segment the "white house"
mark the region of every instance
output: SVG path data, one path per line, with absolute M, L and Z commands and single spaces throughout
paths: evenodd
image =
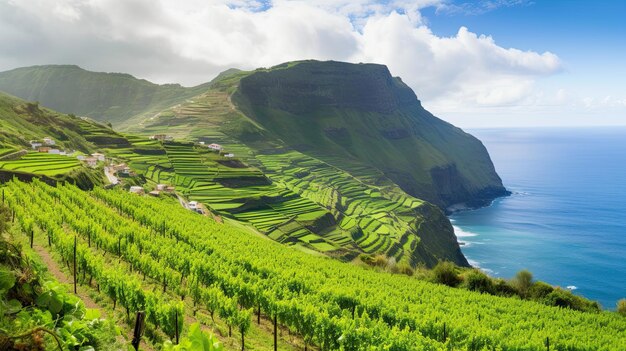
M 173 136 L 162 134 L 151 135 L 150 138 L 152 140 L 158 140 L 162 142 L 165 141 L 172 141 L 174 140 Z
M 105 155 L 103 154 L 97 153 L 93 153 L 95 154 L 90 155 L 95 158 L 99 161 L 104 162 L 105 160 Z
M 205 145 L 205 142 L 204 141 L 200 141 L 199 144 L 200 145 Z
M 32 149 L 37 149 L 43 145 L 41 142 L 37 141 L 30 141 L 30 142 Z
M 53 154 L 60 155 L 60 152 L 62 152 L 58 149 L 49 149 L 48 152 L 49 154 Z
M 229 158 L 233 158 L 236 156 L 232 153 L 228 153 L 224 155 L 224 157 Z
M 77 155 L 76 158 L 80 161 L 84 161 L 86 158 L 86 156 L 84 155 Z
M 190 209 L 194 209 L 194 210 L 198 208 L 198 202 L 196 201 L 190 201 L 188 205 Z
M 157 184 L 156 189 L 158 191 L 165 191 L 167 186 L 166 184 Z
M 46 145 L 50 145 L 48 146 L 54 145 L 56 144 L 55 140 L 54 140 L 50 137 L 46 137 L 44 138 L 43 139 L 43 144 Z
M 219 151 L 223 149 L 221 145 L 214 143 L 208 145 L 208 148 L 214 150 Z
M 59 154 L 63 156 L 67 156 L 67 152 L 65 151 L 60 151 L 60 153 Z
M 129 192 L 137 194 L 143 194 L 144 192 L 144 191 L 143 187 L 139 186 L 131 186 L 129 190 Z

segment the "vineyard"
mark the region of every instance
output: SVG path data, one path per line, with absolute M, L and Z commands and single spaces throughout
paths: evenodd
M 279 328 L 287 328 L 301 338 L 306 345 L 325 350 L 626 350 L 626 319 L 612 312 L 584 313 L 511 298 L 496 297 L 432 284 L 410 277 L 377 272 L 327 258 L 309 255 L 226 224 L 186 211 L 173 201 L 140 197 L 120 191 L 97 189 L 86 193 L 71 185 L 52 187 L 40 182 L 24 183 L 13 181 L 4 186 L 6 202 L 13 212 L 16 224 L 25 233 L 48 243 L 47 249 L 57 253 L 68 266 L 76 254 L 77 274 L 85 284 L 90 281 L 116 305 L 123 306 L 128 315 L 140 310 L 145 310 L 150 327 L 172 338 L 185 329 L 184 316 L 204 315 L 226 322 L 232 332 L 241 336 L 243 350 L 251 324 L 262 316 L 273 321 L 275 339 Z

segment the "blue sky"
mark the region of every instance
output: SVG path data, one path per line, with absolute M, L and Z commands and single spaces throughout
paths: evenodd
M 484 127 L 577 126 L 626 125 L 626 45 L 622 44 L 626 26 L 621 17 L 626 13 L 626 1 L 462 0 L 173 0 L 0 0 L 0 71 L 23 66 L 42 64 L 76 64 L 94 71 L 124 72 L 159 83 L 179 83 L 189 86 L 208 81 L 221 71 L 232 67 L 251 69 L 302 59 L 335 60 L 384 64 L 413 88 L 424 105 L 436 115 L 464 128 Z
M 491 35 L 500 46 L 517 48 L 522 50 L 545 51 L 554 52 L 562 61 L 564 71 L 540 81 L 540 86 L 549 89 L 566 89 L 581 99 L 593 99 L 597 105 L 608 96 L 615 100 L 626 99 L 626 45 L 623 44 L 626 33 L 626 22 L 623 17 L 626 12 L 626 1 L 579 1 L 538 0 L 525 2 L 512 6 L 502 6 L 490 11 L 464 11 L 452 12 L 439 10 L 435 7 L 428 7 L 421 11 L 433 33 L 442 36 L 453 36 L 461 25 L 474 32 Z M 557 112 L 553 117 L 543 112 L 536 116 L 527 116 L 528 125 L 626 125 L 626 108 L 596 107 L 570 114 Z M 468 3 L 458 1 L 454 4 Z

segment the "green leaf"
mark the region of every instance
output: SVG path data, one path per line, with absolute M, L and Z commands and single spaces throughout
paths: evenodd
M 54 294 L 53 293 L 49 302 L 48 308 L 53 314 L 57 314 L 61 312 L 63 308 L 63 302 L 60 296 L 55 293 Z
M 6 302 L 2 301 L 4 309 L 4 314 L 13 314 L 18 312 L 22 309 L 22 305 L 21 304 L 18 300 L 13 299 Z
M 49 305 L 51 298 L 51 292 L 48 291 L 41 294 L 36 298 L 36 302 L 37 306 L 42 307 L 46 307 Z
M 84 314 L 84 319 L 89 320 L 100 319 L 101 317 L 101 311 L 97 309 L 86 309 L 85 316 Z
M 0 267 L 0 294 L 1 294 L 9 290 L 15 285 L 16 279 L 16 278 L 13 272 L 3 267 Z

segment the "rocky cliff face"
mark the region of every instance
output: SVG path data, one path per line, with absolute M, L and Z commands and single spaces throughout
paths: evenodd
M 486 205 L 494 198 L 508 194 L 494 168 L 487 151 L 479 140 L 448 123 L 437 118 L 424 109 L 412 90 L 398 78 L 392 77 L 386 66 L 372 64 L 353 64 L 338 62 L 304 61 L 280 65 L 267 70 L 259 70 L 241 79 L 233 100 L 242 110 L 265 128 L 296 149 L 332 158 L 339 156 L 359 160 L 377 168 L 409 194 L 429 201 L 445 209 L 461 202 L 469 207 Z

